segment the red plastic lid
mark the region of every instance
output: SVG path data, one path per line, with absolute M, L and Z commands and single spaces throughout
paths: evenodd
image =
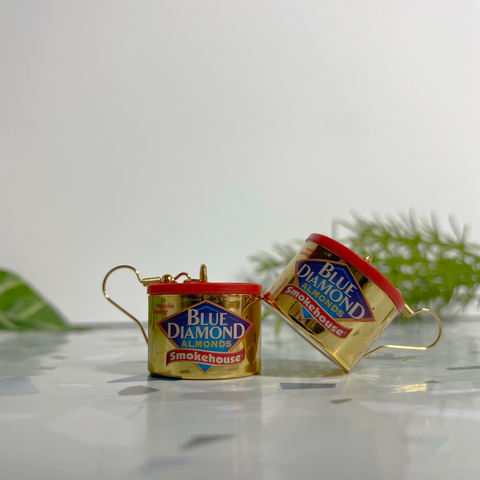
M 147 294 L 151 295 L 160 294 L 158 295 L 181 294 L 251 294 L 256 295 L 262 293 L 262 285 L 251 283 L 221 283 L 199 282 L 171 283 L 166 282 L 164 283 L 152 284 L 147 287 Z
M 392 283 L 370 264 L 357 254 L 342 244 L 326 236 L 318 234 L 311 234 L 306 241 L 311 241 L 329 250 L 345 260 L 346 262 L 350 264 L 377 285 L 390 299 L 395 305 L 399 313 L 404 309 L 405 303 L 398 289 Z

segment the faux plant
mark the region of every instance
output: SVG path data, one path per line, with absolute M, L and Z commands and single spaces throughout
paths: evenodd
M 70 329 L 64 320 L 36 293 L 32 289 L 16 276 L 10 273 L 4 271 L 0 271 L 0 330 L 14 330 L 18 331 L 39 330 L 57 331 Z
M 450 219 L 451 233 L 443 232 L 434 216 L 427 220 L 418 218 L 413 213 L 406 215 L 366 218 L 356 214 L 349 222 L 338 218 L 334 222 L 334 238 L 348 246 L 361 256 L 373 255 L 372 264 L 381 272 L 400 290 L 405 301 L 412 308 L 427 306 L 436 312 L 448 312 L 461 311 L 474 300 L 479 300 L 480 266 L 480 245 L 470 242 L 467 237 L 467 228 L 459 229 L 454 220 Z M 272 253 L 261 252 L 250 257 L 256 280 L 260 279 L 266 289 L 286 266 L 303 244 L 303 240 L 293 240 L 286 243 L 273 245 Z M 346 234 L 340 238 L 336 234 L 340 226 L 344 227 Z
M 412 308 L 426 306 L 437 311 L 450 312 L 461 311 L 474 300 L 479 300 L 480 264 L 480 245 L 470 242 L 467 237 L 468 231 L 467 227 L 459 228 L 454 219 L 450 218 L 451 233 L 443 231 L 437 219 L 432 215 L 430 219 L 422 219 L 411 213 L 407 215 L 381 217 L 377 216 L 370 220 L 356 214 L 350 222 L 339 220 L 335 223 L 346 227 L 349 233 L 345 241 L 349 247 L 362 256 L 369 254 L 373 255 L 372 264 L 381 272 L 400 290 L 405 301 Z

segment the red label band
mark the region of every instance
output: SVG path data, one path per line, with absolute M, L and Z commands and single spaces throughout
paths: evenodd
M 279 293 L 288 295 L 292 297 L 311 313 L 315 320 L 321 324 L 325 328 L 335 335 L 340 338 L 346 338 L 352 330 L 341 325 L 331 318 L 320 306 L 313 298 L 297 287 L 293 285 L 288 285 Z
M 167 351 L 167 365 L 173 362 L 182 361 L 188 361 L 196 363 L 211 365 L 232 365 L 241 363 L 245 358 L 245 349 L 239 352 L 229 353 L 220 353 L 196 350 L 178 349 Z

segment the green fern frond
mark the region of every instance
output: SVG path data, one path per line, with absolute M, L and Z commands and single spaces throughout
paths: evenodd
M 348 237 L 340 240 L 361 256 L 368 254 L 374 255 L 372 264 L 390 280 L 401 292 L 406 303 L 413 308 L 427 306 L 438 311 L 450 311 L 463 310 L 473 300 L 479 298 L 478 289 L 480 278 L 480 246 L 468 241 L 468 228 L 460 229 L 454 218 L 450 218 L 451 233 L 443 231 L 437 218 L 433 214 L 430 219 L 419 218 L 412 211 L 409 215 L 401 214 L 396 217 L 391 215 L 383 217 L 377 215 L 371 220 L 354 213 L 352 221 L 337 220 L 337 222 L 349 230 Z

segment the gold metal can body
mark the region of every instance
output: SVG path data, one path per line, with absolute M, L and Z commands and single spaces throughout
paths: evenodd
M 148 368 L 152 375 L 186 379 L 221 379 L 247 376 L 259 373 L 261 366 L 260 330 L 261 314 L 261 304 L 259 296 L 247 294 L 151 294 L 149 298 Z
M 274 309 L 288 325 L 328 358 L 348 372 L 355 366 L 392 320 L 398 313 L 397 307 L 387 294 L 366 276 L 337 254 L 315 242 L 307 240 L 305 245 L 266 292 L 265 299 L 270 307 Z M 352 295 L 354 291 L 360 301 L 355 302 Z M 358 318 L 362 310 L 366 312 L 363 318 Z M 348 313 L 349 309 L 351 314 L 348 319 Z M 325 313 L 328 309 L 329 315 Z

